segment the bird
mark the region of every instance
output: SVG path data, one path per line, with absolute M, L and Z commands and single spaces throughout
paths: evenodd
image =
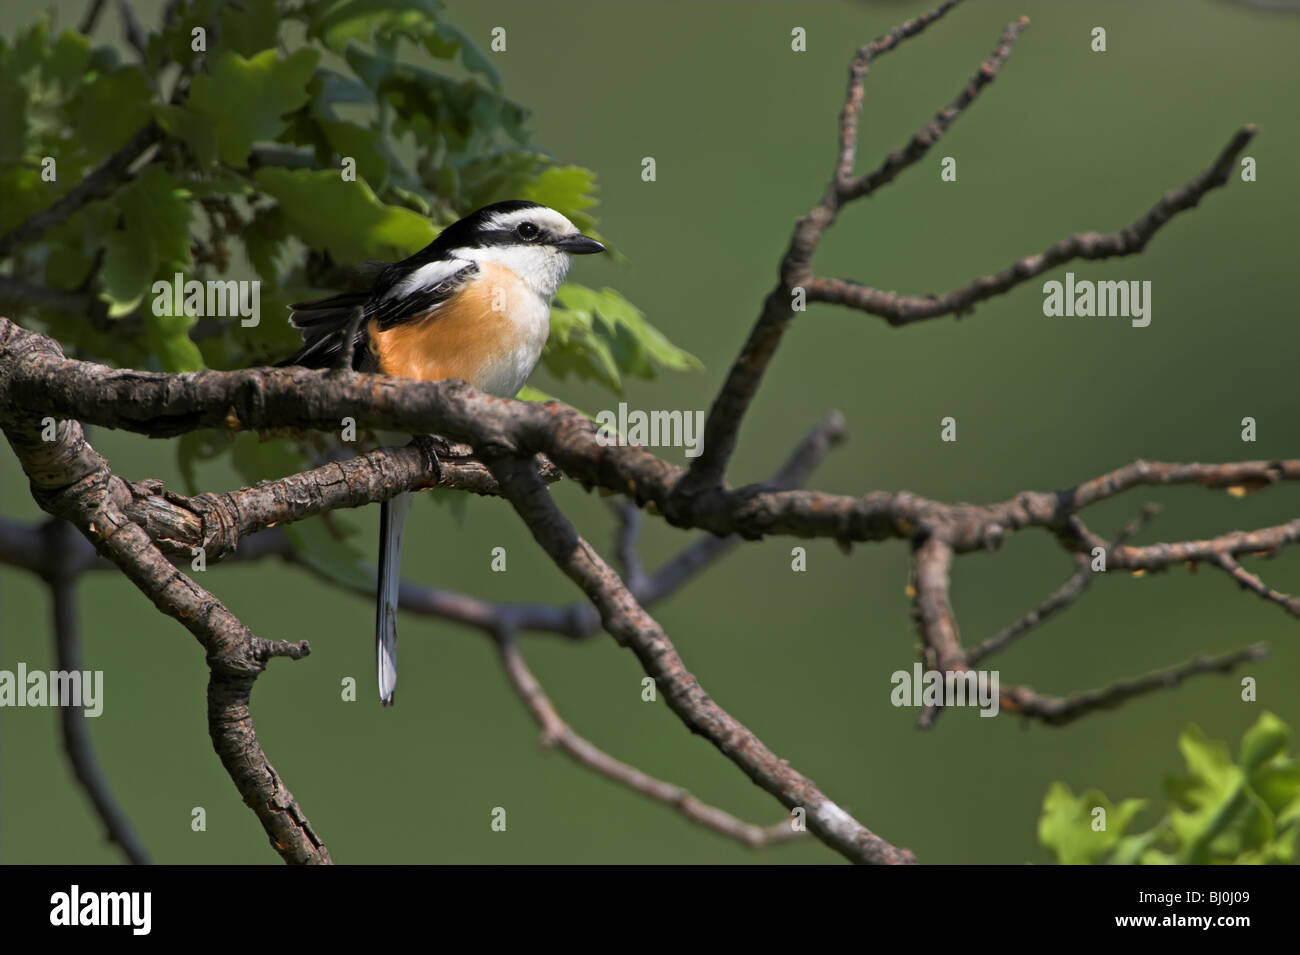
M 580 232 L 565 215 L 540 203 L 509 199 L 484 206 L 443 229 L 429 245 L 409 257 L 378 270 L 370 288 L 291 305 L 290 324 L 301 332 L 303 347 L 276 365 L 321 368 L 351 367 L 355 371 L 430 381 L 457 378 L 490 395 L 514 397 L 534 370 L 548 337 L 550 306 L 571 265 L 571 256 L 606 252 L 604 244 Z M 393 704 L 396 684 L 397 610 L 403 532 L 412 497 L 407 491 L 381 503 L 375 646 L 380 700 L 385 707 Z

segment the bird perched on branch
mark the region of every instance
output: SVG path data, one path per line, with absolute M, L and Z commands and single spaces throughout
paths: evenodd
M 580 233 L 564 215 L 538 203 L 515 200 L 487 205 L 444 229 L 430 245 L 408 258 L 382 269 L 370 289 L 292 305 L 291 324 L 302 332 L 303 348 L 277 364 L 321 368 L 349 366 L 354 370 L 431 381 L 458 377 L 486 393 L 513 398 L 536 366 L 548 336 L 550 303 L 570 266 L 572 256 L 606 251 L 601 243 Z M 412 495 L 404 493 L 381 503 L 379 576 L 376 621 L 376 649 L 380 699 L 391 706 L 396 682 L 397 608 L 403 531 Z

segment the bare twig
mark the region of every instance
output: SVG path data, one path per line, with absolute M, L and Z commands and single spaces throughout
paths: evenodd
M 140 865 L 149 864 L 149 857 L 128 818 L 117 802 L 96 757 L 87 722 L 81 707 L 60 706 L 59 715 L 64 749 L 75 776 L 104 827 L 107 839 L 118 846 L 129 863 Z M 72 546 L 81 541 L 74 528 L 65 521 L 55 520 L 46 524 L 44 536 L 48 546 L 49 566 L 47 577 L 51 597 L 57 666 L 60 671 L 70 673 L 83 671 L 80 647 L 80 631 L 77 607 L 77 574 L 70 561 L 66 561 Z
M 147 42 L 145 32 L 135 12 L 132 0 L 117 0 L 117 5 L 122 24 L 124 36 L 128 43 L 143 60 L 147 55 Z
M 1116 682 L 1110 686 L 1065 697 L 1043 696 L 1026 687 L 1003 688 L 1000 704 L 1003 709 L 1040 720 L 1054 726 L 1063 725 L 1097 710 L 1113 708 L 1130 699 L 1152 691 L 1173 689 L 1191 676 L 1212 673 L 1228 673 L 1243 663 L 1260 660 L 1267 656 L 1268 648 L 1264 643 L 1217 656 L 1202 656 L 1173 667 L 1156 671 L 1138 678 Z
M 512 685 L 541 728 L 543 746 L 558 746 L 577 762 L 646 796 L 671 806 L 691 821 L 756 849 L 805 836 L 806 830 L 797 829 L 788 821 L 762 827 L 747 823 L 722 810 L 704 803 L 679 786 L 660 780 L 612 757 L 578 734 L 561 718 L 538 681 L 527 667 L 513 634 L 502 633 L 497 641 L 503 665 Z
M 943 295 L 909 296 L 890 291 L 883 291 L 849 280 L 817 277 L 807 283 L 808 300 L 855 308 L 886 319 L 890 325 L 896 326 L 944 315 L 965 313 L 980 301 L 1003 293 L 1051 269 L 1077 258 L 1092 260 L 1131 255 L 1141 252 L 1154 235 L 1178 213 L 1195 207 L 1208 192 L 1225 185 L 1238 157 L 1255 135 L 1255 127 L 1247 126 L 1238 131 L 1210 168 L 1181 187 L 1168 192 L 1147 212 L 1122 230 L 1106 234 L 1092 232 L 1076 233 L 1056 243 L 1042 253 L 1025 257 L 999 273 L 983 277 Z
M 720 485 L 736 442 L 740 424 L 794 314 L 792 293 L 809 278 L 811 258 L 825 230 L 834 222 L 840 205 L 840 183 L 850 180 L 856 151 L 857 127 L 862 105 L 863 81 L 872 61 L 922 31 L 953 8 L 961 0 L 947 0 L 939 8 L 907 21 L 858 50 L 850 64 L 848 87 L 839 123 L 839 152 L 836 167 L 819 203 L 797 222 L 779 268 L 780 280 L 767 296 L 755 325 L 714 401 L 706 421 L 702 453 L 695 459 L 685 480 L 675 488 L 673 510 L 679 510 L 702 491 Z
M 1023 17 L 1006 27 L 997 47 L 954 100 L 936 115 L 932 121 L 912 136 L 907 145 L 892 152 L 871 172 L 851 180 L 852 152 L 847 167 L 842 164 L 836 176 L 841 202 L 848 202 L 871 194 L 894 180 L 898 174 L 924 157 L 950 127 L 975 100 L 983 89 L 993 81 L 1010 55 L 1013 45 L 1028 24 L 1028 19 Z
M 32 241 L 50 229 L 63 223 L 89 202 L 106 196 L 129 177 L 130 167 L 152 146 L 164 137 L 161 128 L 151 122 L 129 138 L 123 146 L 84 177 L 63 196 L 46 209 L 30 216 L 8 233 L 0 237 L 0 259 L 7 258 L 17 247 Z
M 106 0 L 90 0 L 88 7 L 78 27 L 78 32 L 85 35 L 93 33 L 103 9 L 106 4 Z
M 1279 605 L 1291 615 L 1300 617 L 1300 599 L 1277 591 L 1267 585 L 1257 576 L 1246 571 L 1233 557 L 1226 553 L 1220 553 L 1214 556 L 1213 562 L 1222 569 L 1244 589 L 1250 590 L 1262 598 Z
M 1074 557 L 1077 569 L 1066 582 L 1035 608 L 965 653 L 965 661 L 971 668 L 984 659 L 1003 649 L 1014 640 L 1024 635 L 1070 605 L 1086 591 L 1094 578 L 1089 556 L 1077 553 Z M 1123 544 L 1143 529 L 1160 509 L 1154 505 L 1148 505 L 1117 533 L 1107 550 Z

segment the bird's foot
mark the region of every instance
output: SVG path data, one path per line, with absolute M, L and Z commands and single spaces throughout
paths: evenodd
M 424 453 L 428 467 L 441 481 L 442 471 L 439 454 L 450 456 L 451 444 L 439 436 L 427 435 L 414 435 L 411 443 L 417 447 Z

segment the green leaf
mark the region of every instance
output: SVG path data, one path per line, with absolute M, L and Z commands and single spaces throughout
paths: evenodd
M 110 316 L 117 317 L 134 311 L 140 304 L 162 266 L 169 271 L 187 268 L 190 264 L 189 241 L 190 205 L 186 200 L 188 195 L 164 169 L 150 165 L 137 178 L 119 191 L 113 202 L 121 214 L 122 228 L 109 230 L 104 234 L 105 258 L 102 273 L 102 297 L 108 302 Z M 177 340 L 192 322 L 183 316 L 178 316 L 187 323 L 181 330 L 179 321 L 149 324 L 150 341 L 165 347 L 167 353 L 163 360 L 178 366 L 202 367 L 193 365 L 199 354 Z
M 1279 718 L 1270 712 L 1266 712 L 1244 733 L 1239 765 L 1246 774 L 1251 774 L 1284 750 L 1290 738 L 1290 730 Z
M 551 314 L 551 336 L 543 353 L 543 360 L 551 372 L 562 379 L 571 373 L 583 380 L 596 380 L 617 394 L 622 392 L 621 374 L 627 374 L 646 379 L 654 378 L 659 368 L 686 372 L 703 367 L 694 356 L 673 344 L 647 321 L 640 311 L 615 290 L 604 288 L 598 292 L 569 282 L 561 287 Z
M 18 34 L 8 52 L 8 56 L 0 59 L 0 65 L 13 76 L 21 76 L 38 68 L 45 59 L 45 51 L 49 44 L 49 35 L 50 25 L 48 16 L 37 20 L 28 28 Z
M 346 121 L 319 119 L 315 121 L 325 137 L 333 154 L 341 158 L 350 157 L 355 160 L 357 173 L 377 192 L 381 192 L 387 184 L 389 173 L 389 162 L 382 144 L 382 138 L 377 130 Z
M 1040 842 L 1055 853 L 1057 864 L 1097 864 L 1103 862 L 1119 843 L 1128 827 L 1145 804 L 1142 800 L 1130 799 L 1116 807 L 1100 792 L 1094 789 L 1075 798 L 1065 784 L 1057 782 L 1051 786 L 1045 798 L 1038 828 Z M 1094 812 L 1098 808 L 1104 809 L 1106 829 L 1099 831 L 1093 829 Z
M 146 228 L 129 226 L 124 229 L 110 231 L 104 235 L 105 258 L 101 272 L 102 286 L 101 296 L 109 305 L 109 317 L 120 317 L 134 311 L 140 304 L 149 288 L 157 269 L 158 261 L 152 240 Z
M 188 144 L 202 166 L 209 166 L 215 163 L 218 157 L 218 145 L 215 127 L 204 117 L 176 105 L 162 104 L 153 107 L 153 115 L 160 127 L 171 136 Z
M 280 268 L 277 259 L 283 249 L 286 230 L 281 209 L 277 207 L 271 210 L 259 209 L 241 235 L 249 261 L 267 286 L 274 288 L 280 283 Z
M 152 93 L 148 79 L 138 66 L 127 66 L 101 75 L 85 86 L 76 99 L 71 118 L 82 146 L 93 156 L 103 156 L 115 151 L 150 120 Z
M 189 337 L 188 332 L 196 320 L 187 314 L 172 316 L 155 314 L 151 308 L 144 311 L 146 321 L 146 333 L 150 347 L 157 356 L 164 372 L 183 372 L 199 370 L 205 366 L 197 345 Z
M 181 187 L 171 175 L 158 165 L 149 165 L 130 183 L 118 193 L 116 203 L 129 223 L 148 230 L 158 259 L 169 268 L 187 268 L 191 261 L 189 232 L 192 210 L 189 192 Z
M 342 53 L 350 41 L 369 42 L 375 33 L 391 36 L 397 34 L 418 40 L 433 32 L 438 4 L 433 0 L 335 0 L 335 2 L 320 4 L 311 11 L 308 26 L 308 35 L 320 38 L 325 45 L 335 53 Z
M 515 397 L 517 400 L 535 403 L 545 403 L 549 401 L 558 400 L 552 396 L 531 385 L 524 384 Z
M 1123 837 L 1107 861 L 1117 864 L 1202 864 L 1209 863 L 1272 864 L 1293 862 L 1300 833 L 1300 764 L 1283 752 L 1291 734 L 1288 727 L 1272 713 L 1264 713 L 1243 736 L 1239 760 L 1234 763 L 1226 745 L 1209 739 L 1193 724 L 1181 734 L 1178 742 L 1190 775 L 1165 781 L 1172 805 L 1168 816 L 1148 832 Z M 1078 832 L 1079 804 L 1058 784 L 1049 791 L 1040 825 L 1040 840 L 1057 854 L 1059 861 L 1084 858 L 1091 848 Z M 1128 816 L 1116 830 L 1121 832 L 1132 818 Z
M 432 211 L 430 204 L 419 193 L 394 185 L 389 186 L 388 195 L 401 201 L 403 206 L 412 210 L 423 216 L 427 217 L 431 215 Z
M 566 216 L 583 232 L 589 232 L 594 227 L 594 220 L 583 211 L 597 204 L 595 197 L 594 171 L 578 166 L 553 166 L 544 170 L 532 181 L 521 188 L 519 198 L 534 201 L 557 210 Z
M 233 3 L 223 2 L 220 7 L 218 36 L 222 50 L 230 50 L 248 57 L 276 46 L 281 22 L 277 3 L 270 0 L 256 0 L 256 2 Z M 190 36 L 188 29 L 184 34 Z
M 553 307 L 550 314 L 550 333 L 541 359 L 550 372 L 561 380 L 573 374 L 583 381 L 595 380 L 616 394 L 622 394 L 623 390 L 619 368 L 607 341 L 594 327 L 594 316 L 589 312 Z
M 92 266 L 92 259 L 80 247 L 65 243 L 52 244 L 44 263 L 44 279 L 47 284 L 57 289 L 72 290 L 78 288 L 85 280 Z
M 0 163 L 16 162 L 22 158 L 27 144 L 27 124 L 28 97 L 27 90 L 17 77 L 0 73 Z M 4 209 L 0 208 L 0 216 L 5 215 Z
M 1158 857 L 1162 863 L 1173 864 L 1174 860 L 1159 851 L 1158 843 L 1168 835 L 1168 819 L 1162 821 L 1149 831 L 1121 838 L 1117 846 L 1106 863 L 1113 865 L 1128 865 L 1141 864 L 1151 855 Z
M 91 42 L 88 37 L 72 29 L 66 29 L 60 33 L 49 53 L 42 68 L 42 74 L 46 81 L 60 87 L 66 94 L 84 82 L 89 68 L 91 55 Z
M 493 151 L 500 131 L 518 137 L 528 110 L 472 79 L 458 81 L 399 61 L 385 53 L 367 51 L 351 43 L 344 54 L 351 68 L 393 111 L 391 131 L 394 138 L 412 134 L 417 143 L 444 162 L 458 167 Z
M 1254 771 L 1250 779 L 1252 787 L 1281 822 L 1293 814 L 1300 822 L 1300 761 L 1293 759 L 1276 759 Z
M 494 88 L 501 88 L 501 77 L 499 72 L 486 56 L 463 31 L 449 23 L 443 22 L 438 24 L 435 32 L 426 37 L 426 48 L 435 56 L 445 59 L 451 58 L 459 50 L 463 64 L 467 70 L 484 76 Z
M 328 250 L 335 260 L 347 264 L 358 264 L 368 259 L 389 259 L 410 254 L 431 242 L 437 233 L 430 222 L 407 208 L 383 204 L 364 181 L 346 182 L 334 171 L 287 170 L 269 166 L 256 172 L 255 180 L 259 188 L 279 201 L 287 227 L 312 248 Z
M 242 166 L 254 143 L 275 138 L 283 127 L 285 114 L 302 106 L 309 97 L 307 86 L 319 59 L 319 51 L 302 48 L 283 58 L 276 49 L 268 49 L 248 59 L 234 52 L 226 51 L 218 56 L 210 71 L 194 78 L 184 112 L 211 124 L 220 160 L 232 165 Z M 181 135 L 194 134 L 192 124 L 178 124 L 186 127 L 176 131 Z M 201 145 L 191 142 L 197 152 Z
M 0 75 L 0 198 L 0 234 L 5 234 L 30 216 L 51 204 L 58 194 L 52 184 L 42 182 L 39 169 L 32 167 L 2 164 L 4 151 L 6 147 L 3 136 L 5 124 L 10 117 L 5 116 L 2 91 L 4 80 Z M 17 142 L 21 144 L 21 137 Z

